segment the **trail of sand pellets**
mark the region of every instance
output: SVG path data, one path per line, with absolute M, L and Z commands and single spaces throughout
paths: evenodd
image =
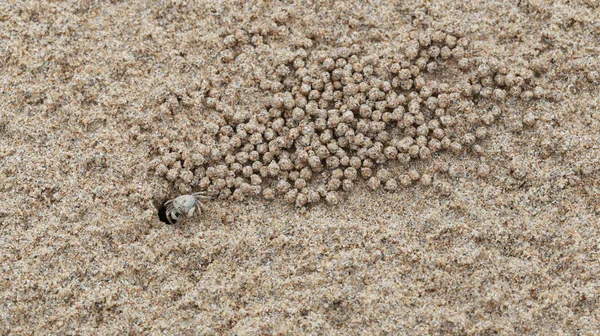
M 252 115 L 236 113 L 236 107 L 222 102 L 219 91 L 209 89 L 204 100 L 205 107 L 220 112 L 216 121 L 198 125 L 203 134 L 192 147 L 162 145 L 156 148 L 162 155 L 154 161 L 152 169 L 182 190 L 206 191 L 208 195 L 222 199 L 242 200 L 251 197 L 261 197 L 267 200 L 282 198 L 287 202 L 302 207 L 322 200 L 335 205 L 362 180 L 372 190 L 382 188 L 391 192 L 417 184 L 432 185 L 436 174 L 448 169 L 442 164 L 435 164 L 437 159 L 445 155 L 483 154 L 482 141 L 487 137 L 487 128 L 501 116 L 505 106 L 515 100 L 527 101 L 544 97 L 546 90 L 534 84 L 534 72 L 526 67 L 512 68 L 494 58 L 470 58 L 468 52 L 469 40 L 441 31 L 421 31 L 386 58 L 363 54 L 358 45 L 313 52 L 310 48 L 295 48 L 275 67 L 271 77 L 262 81 L 259 86 L 270 97 L 259 113 Z M 530 113 L 522 117 L 521 124 L 532 126 L 536 117 Z M 478 168 L 479 176 L 486 177 L 491 168 L 482 163 Z M 447 83 L 449 69 L 461 75 Z M 224 45 L 235 45 L 235 36 L 227 36 Z M 416 162 L 431 162 L 425 165 Z

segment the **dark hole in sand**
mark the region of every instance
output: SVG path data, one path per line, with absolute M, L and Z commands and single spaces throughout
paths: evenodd
M 169 223 L 166 213 L 166 208 L 163 201 L 161 201 L 155 200 L 154 205 L 156 208 L 158 212 L 158 216 L 160 221 L 169 225 L 172 223 Z

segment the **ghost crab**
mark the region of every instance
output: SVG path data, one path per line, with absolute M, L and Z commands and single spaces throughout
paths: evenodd
M 166 208 L 165 214 L 169 224 L 176 224 L 181 218 L 184 214 L 188 218 L 193 216 L 195 212 L 201 213 L 204 207 L 204 206 L 200 200 L 203 199 L 210 199 L 211 197 L 207 196 L 202 192 L 195 192 L 197 193 L 182 195 L 177 197 L 164 203 L 164 205 Z

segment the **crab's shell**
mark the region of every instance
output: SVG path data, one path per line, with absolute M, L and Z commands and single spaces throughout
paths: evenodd
M 191 217 L 195 211 L 196 205 L 198 201 L 194 196 L 190 195 L 183 195 L 178 197 L 173 200 L 173 206 L 177 211 L 178 213 L 187 215 L 187 217 Z

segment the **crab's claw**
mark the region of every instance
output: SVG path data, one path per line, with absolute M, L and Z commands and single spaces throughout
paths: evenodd
M 192 207 L 187 213 L 187 217 L 192 217 L 194 213 L 196 208 L 194 207 Z
M 180 215 L 179 217 L 179 213 L 174 212 L 167 214 L 167 219 L 168 219 L 170 224 L 174 224 L 178 222 Z

